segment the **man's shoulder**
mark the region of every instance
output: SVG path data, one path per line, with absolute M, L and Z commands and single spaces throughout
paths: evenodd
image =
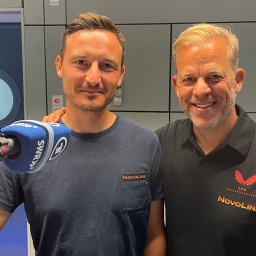
M 172 122 L 170 122 L 164 126 L 156 130 L 156 135 L 157 133 L 158 137 L 163 137 L 167 135 L 170 136 L 174 135 L 176 132 L 185 131 L 183 130 L 191 125 L 191 121 L 188 119 L 179 119 Z
M 123 127 L 123 129 L 126 128 L 128 130 L 132 132 L 137 132 L 141 134 L 150 135 L 154 137 L 155 136 L 155 132 L 149 128 L 135 122 L 125 117 L 121 116 L 119 116 L 120 122 Z

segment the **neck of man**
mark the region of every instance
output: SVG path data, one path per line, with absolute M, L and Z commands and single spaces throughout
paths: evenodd
M 71 108 L 70 109 L 67 104 L 67 109 L 65 114 L 62 117 L 63 122 L 72 130 L 79 133 L 95 133 L 103 131 L 109 128 L 114 123 L 116 119 L 116 115 L 114 113 L 110 112 L 108 108 L 105 108 L 99 111 L 89 111 L 75 110 Z

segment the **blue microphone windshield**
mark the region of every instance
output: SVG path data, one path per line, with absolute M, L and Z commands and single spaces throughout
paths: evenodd
M 69 128 L 63 124 L 55 123 L 47 123 L 31 120 L 21 120 L 3 128 L 1 131 L 5 137 L 16 137 L 19 141 L 21 145 L 21 151 L 17 158 L 4 158 L 3 163 L 12 171 L 18 173 L 27 173 L 35 172 L 39 170 L 49 161 L 55 158 L 63 152 L 67 146 L 69 141 L 71 132 Z

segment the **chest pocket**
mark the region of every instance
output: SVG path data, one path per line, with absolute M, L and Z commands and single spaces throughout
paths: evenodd
M 139 210 L 143 208 L 149 207 L 151 200 L 151 190 L 149 182 L 149 174 L 147 173 L 130 173 L 128 174 L 123 174 L 122 179 L 123 204 L 123 211 Z

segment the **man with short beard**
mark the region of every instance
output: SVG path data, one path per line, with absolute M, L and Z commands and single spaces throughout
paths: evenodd
M 23 202 L 30 227 L 34 246 L 37 256 L 166 256 L 166 243 L 163 216 L 163 199 L 162 176 L 159 170 L 161 159 L 161 149 L 159 141 L 155 133 L 129 120 L 109 111 L 108 104 L 112 101 L 117 87 L 121 85 L 125 70 L 123 62 L 125 41 L 120 31 L 108 17 L 94 13 L 85 13 L 77 16 L 67 27 L 62 38 L 62 45 L 60 53 L 56 58 L 56 68 L 58 76 L 62 79 L 63 88 L 66 98 L 66 112 L 62 117 L 61 122 L 68 126 L 72 131 L 71 138 L 66 150 L 55 160 L 48 163 L 39 172 L 23 174 L 12 173 L 0 162 L 0 230 L 4 225 L 13 211 Z
M 245 74 L 244 70 L 238 67 L 238 41 L 235 35 L 225 27 L 207 24 L 198 24 L 183 31 L 173 45 L 173 55 L 176 66 L 176 74 L 171 78 L 182 109 L 188 115 L 188 119 L 178 120 L 165 126 L 157 131 L 163 149 L 163 176 L 166 211 L 167 238 L 168 244 L 168 256 L 244 256 L 255 255 L 256 233 L 256 147 L 255 124 L 240 106 L 235 105 L 236 94 L 241 90 Z

